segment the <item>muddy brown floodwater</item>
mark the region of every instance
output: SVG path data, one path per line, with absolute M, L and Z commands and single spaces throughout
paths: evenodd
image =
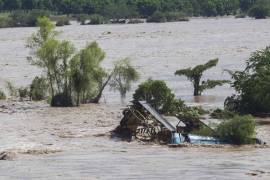
M 130 143 L 113 141 L 108 138 L 108 132 L 118 125 L 121 115 L 120 99 L 118 94 L 107 89 L 103 98 L 103 103 L 99 105 L 86 105 L 79 108 L 50 108 L 45 103 L 15 102 L 0 102 L 0 152 L 9 152 L 17 154 L 11 161 L 0 161 L 0 179 L 142 179 L 270 179 L 270 149 L 257 147 L 194 147 L 172 149 L 164 146 L 134 142 Z M 63 33 L 60 38 L 72 40 L 78 49 L 85 46 L 87 42 L 97 41 L 106 52 L 107 57 L 103 64 L 106 68 L 110 69 L 113 61 L 125 57 L 132 57 L 132 62 L 141 73 L 141 81 L 150 77 L 165 80 L 178 96 L 190 103 L 195 103 L 208 108 L 221 107 L 225 97 L 233 93 L 232 89 L 227 86 L 220 87 L 213 90 L 206 91 L 204 96 L 198 99 L 192 97 L 192 86 L 186 79 L 173 76 L 175 70 L 199 64 L 213 58 L 220 58 L 220 62 L 217 67 L 207 72 L 205 78 L 226 79 L 230 77 L 222 70 L 227 69 L 243 69 L 245 60 L 249 57 L 250 53 L 269 45 L 270 35 L 270 20 L 262 20 L 224 18 L 220 19 L 193 19 L 189 22 L 158 24 L 81 26 L 75 25 L 59 28 Z M 4 88 L 4 80 L 11 80 L 16 86 L 27 85 L 33 77 L 43 72 L 29 65 L 26 59 L 28 51 L 25 47 L 25 40 L 37 29 L 33 28 L 15 28 L 11 29 L 0 29 L 0 88 Z M 270 144 L 270 119 L 263 119 L 263 123 L 257 127 L 258 136 Z M 128 101 L 131 97 L 132 92 L 128 96 Z M 136 89 L 135 84 L 132 90 Z

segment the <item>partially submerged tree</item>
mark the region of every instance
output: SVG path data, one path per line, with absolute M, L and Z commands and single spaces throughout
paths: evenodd
M 247 61 L 246 70 L 242 71 L 231 72 L 232 78 L 233 78 L 232 87 L 236 89 L 237 95 L 230 96 L 225 102 L 225 107 L 229 110 L 241 113 L 248 114 L 252 114 L 257 115 L 266 113 L 269 114 L 270 112 L 270 52 L 270 47 L 266 47 L 265 49 L 254 52 L 251 56 Z
M 100 48 L 96 42 L 92 42 L 94 43 L 89 44 L 86 48 L 82 50 L 72 58 L 71 63 L 71 79 L 73 83 L 73 86 L 77 94 L 76 98 L 77 106 L 79 102 L 84 103 L 93 102 L 98 103 L 103 91 L 105 87 L 108 83 L 104 84 L 104 80 L 107 75 L 105 71 L 101 66 L 101 62 L 105 59 L 105 52 Z
M 170 88 L 168 88 L 165 82 L 160 80 L 152 80 L 150 79 L 140 84 L 138 88 L 133 96 L 135 102 L 138 101 L 146 101 L 151 105 L 159 112 L 163 114 L 167 114 L 174 115 L 182 111 L 185 106 L 183 101 L 179 100 L 176 99 Z
M 202 94 L 202 92 L 206 90 L 207 89 L 211 89 L 217 87 L 215 86 L 220 86 L 224 84 L 229 82 L 230 81 L 222 80 L 212 80 L 202 81 L 201 83 L 201 79 L 204 72 L 209 69 L 216 66 L 218 62 L 218 59 L 213 59 L 215 60 L 211 60 L 205 64 L 199 65 L 193 68 L 182 69 L 175 72 L 175 75 L 181 76 L 185 76 L 193 83 L 194 89 L 194 96 L 198 96 Z
M 112 75 L 112 79 L 110 83 L 111 88 L 120 92 L 122 102 L 123 102 L 126 96 L 126 94 L 131 88 L 131 84 L 139 80 L 139 74 L 134 67 L 130 64 L 130 60 L 127 58 L 121 60 L 116 62 L 115 65 Z

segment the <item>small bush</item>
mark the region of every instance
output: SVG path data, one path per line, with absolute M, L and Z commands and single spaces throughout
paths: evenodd
M 25 98 L 29 96 L 29 92 L 28 88 L 24 87 L 22 87 L 18 89 L 20 99 L 21 98 Z
M 6 81 L 6 87 L 8 91 L 10 96 L 13 97 L 17 97 L 17 90 L 15 86 L 9 81 Z
M 210 115 L 212 118 L 217 119 L 229 119 L 233 118 L 236 114 L 234 112 L 226 110 L 224 110 L 217 108 L 219 109 L 215 109 Z
M 92 14 L 94 15 L 89 16 L 89 20 L 90 20 L 88 24 L 93 25 L 103 24 L 106 23 L 105 18 L 103 16 L 96 14 Z
M 46 79 L 42 77 L 35 77 L 30 86 L 30 98 L 35 101 L 37 101 L 44 100 L 46 96 L 47 92 L 47 86 L 48 88 L 47 84 Z
M 11 18 L 7 15 L 3 15 L 1 16 L 0 17 L 0 28 L 6 28 L 10 27 Z
M 259 3 L 255 5 L 249 10 L 248 14 L 250 17 L 254 17 L 256 19 L 265 19 L 268 15 L 269 17 L 270 7 L 269 9 L 268 5 L 261 3 L 261 4 Z
M 59 18 L 56 23 L 56 26 L 61 26 L 70 25 L 70 22 L 68 17 L 62 16 L 64 17 L 59 17 Z
M 147 19 L 147 22 L 153 22 L 157 23 L 170 22 L 187 21 L 189 21 L 189 19 L 185 16 L 186 15 L 180 12 L 171 12 L 163 13 L 158 11 L 156 12 L 151 16 Z
M 166 22 L 167 22 L 167 20 L 165 14 L 161 12 L 157 11 L 152 15 L 153 16 L 148 17 L 147 22 L 161 23 Z
M 223 141 L 235 144 L 250 144 L 252 141 L 252 139 L 255 134 L 255 121 L 253 117 L 251 116 L 235 116 L 235 117 L 220 124 L 217 128 L 217 137 Z
M 0 90 L 0 100 L 5 100 L 6 98 L 6 96 L 4 92 Z

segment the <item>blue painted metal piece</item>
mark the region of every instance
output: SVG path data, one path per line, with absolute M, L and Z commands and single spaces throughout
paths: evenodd
M 193 135 L 189 135 L 190 143 L 195 144 L 224 144 L 221 141 L 215 138 L 211 137 L 201 136 Z M 181 144 L 185 142 L 185 139 L 181 134 L 177 133 L 173 133 L 172 135 L 171 144 Z

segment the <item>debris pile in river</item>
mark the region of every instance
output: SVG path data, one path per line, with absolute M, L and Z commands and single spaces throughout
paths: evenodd
M 152 141 L 157 142 L 163 144 L 179 144 L 184 142 L 195 143 L 219 144 L 220 142 L 216 139 L 212 137 L 207 137 L 191 135 L 189 134 L 195 129 L 197 129 L 203 125 L 204 125 L 208 128 L 210 128 L 199 120 L 195 122 L 185 119 L 181 119 L 176 126 L 173 125 L 156 111 L 151 105 L 144 101 L 139 101 L 130 106 L 123 111 L 123 117 L 121 121 L 119 126 L 112 132 L 112 136 L 115 137 L 130 141 L 134 138 L 143 141 Z

